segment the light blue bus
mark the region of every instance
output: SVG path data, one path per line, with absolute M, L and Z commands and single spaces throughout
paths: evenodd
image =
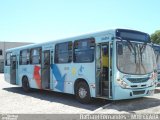
M 156 65 L 154 52 L 152 46 L 149 35 L 145 33 L 139 31 L 124 29 L 114 29 L 101 32 L 94 33 L 66 39 L 30 45 L 6 50 L 5 67 L 5 80 L 10 83 L 21 86 L 25 91 L 29 91 L 31 88 L 49 90 L 58 92 L 74 94 L 79 101 L 83 103 L 87 103 L 93 98 L 99 98 L 113 100 L 130 99 L 154 94 L 156 77 L 154 75 Z

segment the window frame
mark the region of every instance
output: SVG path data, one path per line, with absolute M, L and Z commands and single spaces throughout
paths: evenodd
M 5 57 L 5 66 L 11 66 L 11 56 L 12 52 L 6 52 Z M 10 55 L 8 60 L 7 58 L 7 54 L 11 54 Z M 7 61 L 8 61 L 9 59 L 10 62 L 10 63 L 9 65 Z
M 34 47 L 36 48 L 31 48 L 30 51 L 30 60 L 29 60 L 31 65 L 41 64 L 42 60 L 41 61 L 42 55 L 42 47 Z M 37 56 L 39 57 L 39 62 L 37 63 L 33 63 L 33 57 L 34 57 Z M 39 54 L 37 55 L 32 55 L 32 51 L 36 49 L 40 49 L 38 50 Z
M 30 64 L 30 50 L 28 49 L 22 49 L 24 50 L 20 50 L 19 61 L 19 65 L 26 65 Z M 22 58 L 26 58 L 27 62 L 26 60 L 26 63 L 22 64 Z M 21 57 L 23 56 L 22 55 L 23 51 L 27 51 L 27 52 L 26 56 Z M 27 53 L 28 55 L 29 58 L 27 60 Z
M 73 42 L 71 41 L 66 41 L 68 42 L 63 42 L 55 44 L 55 48 L 54 57 L 54 63 L 58 64 L 62 64 L 71 63 L 73 60 Z M 70 43 L 71 45 L 71 49 L 68 49 L 68 51 L 63 51 L 62 53 L 58 51 L 57 53 L 57 49 L 60 50 L 56 47 L 60 47 L 58 46 L 63 44 L 67 44 L 69 46 Z M 59 53 L 63 54 L 67 54 L 68 52 L 68 62 L 59 62 L 58 59 L 58 54 L 61 54 Z
M 74 48 L 73 48 L 73 61 L 74 63 L 91 63 L 95 61 L 95 38 L 94 37 L 91 37 L 91 38 L 79 39 L 79 40 L 76 40 L 74 41 Z M 76 62 L 76 53 L 77 51 L 74 50 L 79 49 L 75 47 L 75 45 L 77 44 L 76 42 L 78 42 L 81 41 L 82 42 L 82 41 L 87 41 L 87 44 L 88 44 L 89 40 L 90 42 L 94 42 L 94 43 L 91 43 L 94 44 L 94 45 L 91 46 L 91 44 L 89 48 L 94 47 L 93 49 L 93 59 L 91 61 L 88 61 L 86 62 L 86 61 L 81 61 L 80 62 L 78 61 Z M 79 53 L 81 51 L 84 52 L 89 50 L 92 50 L 92 49 L 81 49 L 78 51 Z M 89 46 L 87 45 L 87 46 Z

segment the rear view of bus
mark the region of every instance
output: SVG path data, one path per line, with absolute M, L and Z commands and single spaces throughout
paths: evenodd
M 120 29 L 118 29 L 117 28 L 115 36 L 116 35 L 114 44 L 116 49 L 116 53 L 114 57 L 116 58 L 114 68 L 114 72 L 115 74 L 113 75 L 115 84 L 115 89 L 112 91 L 114 92 L 113 99 L 117 100 L 120 99 L 126 99 L 145 96 L 148 95 L 152 95 L 154 92 L 157 76 L 156 70 L 156 65 L 154 51 L 153 51 L 149 35 L 145 33 L 137 31 Z

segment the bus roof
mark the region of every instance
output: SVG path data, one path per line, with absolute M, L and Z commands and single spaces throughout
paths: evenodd
M 89 37 L 87 38 L 92 37 L 96 37 L 100 35 L 106 35 L 104 34 L 109 33 L 110 35 L 110 33 L 114 35 L 115 37 L 115 32 L 118 30 L 126 30 L 140 32 L 146 34 L 148 34 L 140 31 L 128 29 L 122 29 L 116 28 L 118 29 L 111 29 L 103 31 L 97 32 L 86 34 L 85 34 L 78 36 L 66 38 L 55 40 L 50 41 L 46 42 L 31 44 L 22 46 L 9 49 L 6 50 L 6 52 L 10 52 L 16 50 L 26 49 L 29 48 L 43 46 L 41 45 L 53 43 L 55 44 L 61 42 L 65 42 L 69 40 L 71 40 L 71 41 L 85 38 Z
M 66 38 L 55 40 L 47 41 L 49 42 L 36 43 L 28 45 L 26 45 L 18 47 L 7 49 L 6 52 L 8 52 L 16 50 L 25 49 L 34 47 L 38 46 L 36 47 L 41 46 L 45 44 L 54 43 L 56 43 L 54 44 L 61 42 L 65 42 L 69 40 L 72 40 L 70 41 L 75 40 L 82 39 L 86 37 L 86 38 L 89 37 L 95 37 L 101 35 L 105 35 L 107 33 L 115 33 L 113 32 L 117 29 L 111 29 L 109 30 L 97 32 L 86 34 L 85 34 L 78 36 Z

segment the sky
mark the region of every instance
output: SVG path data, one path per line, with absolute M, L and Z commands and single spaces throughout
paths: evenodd
M 21 42 L 32 42 L 36 43 L 43 42 L 60 39 L 82 35 L 87 33 L 91 33 L 116 28 L 124 28 L 137 30 L 145 32 L 151 34 L 155 32 L 156 30 L 160 30 L 160 0 L 0 0 L 0 41 Z

